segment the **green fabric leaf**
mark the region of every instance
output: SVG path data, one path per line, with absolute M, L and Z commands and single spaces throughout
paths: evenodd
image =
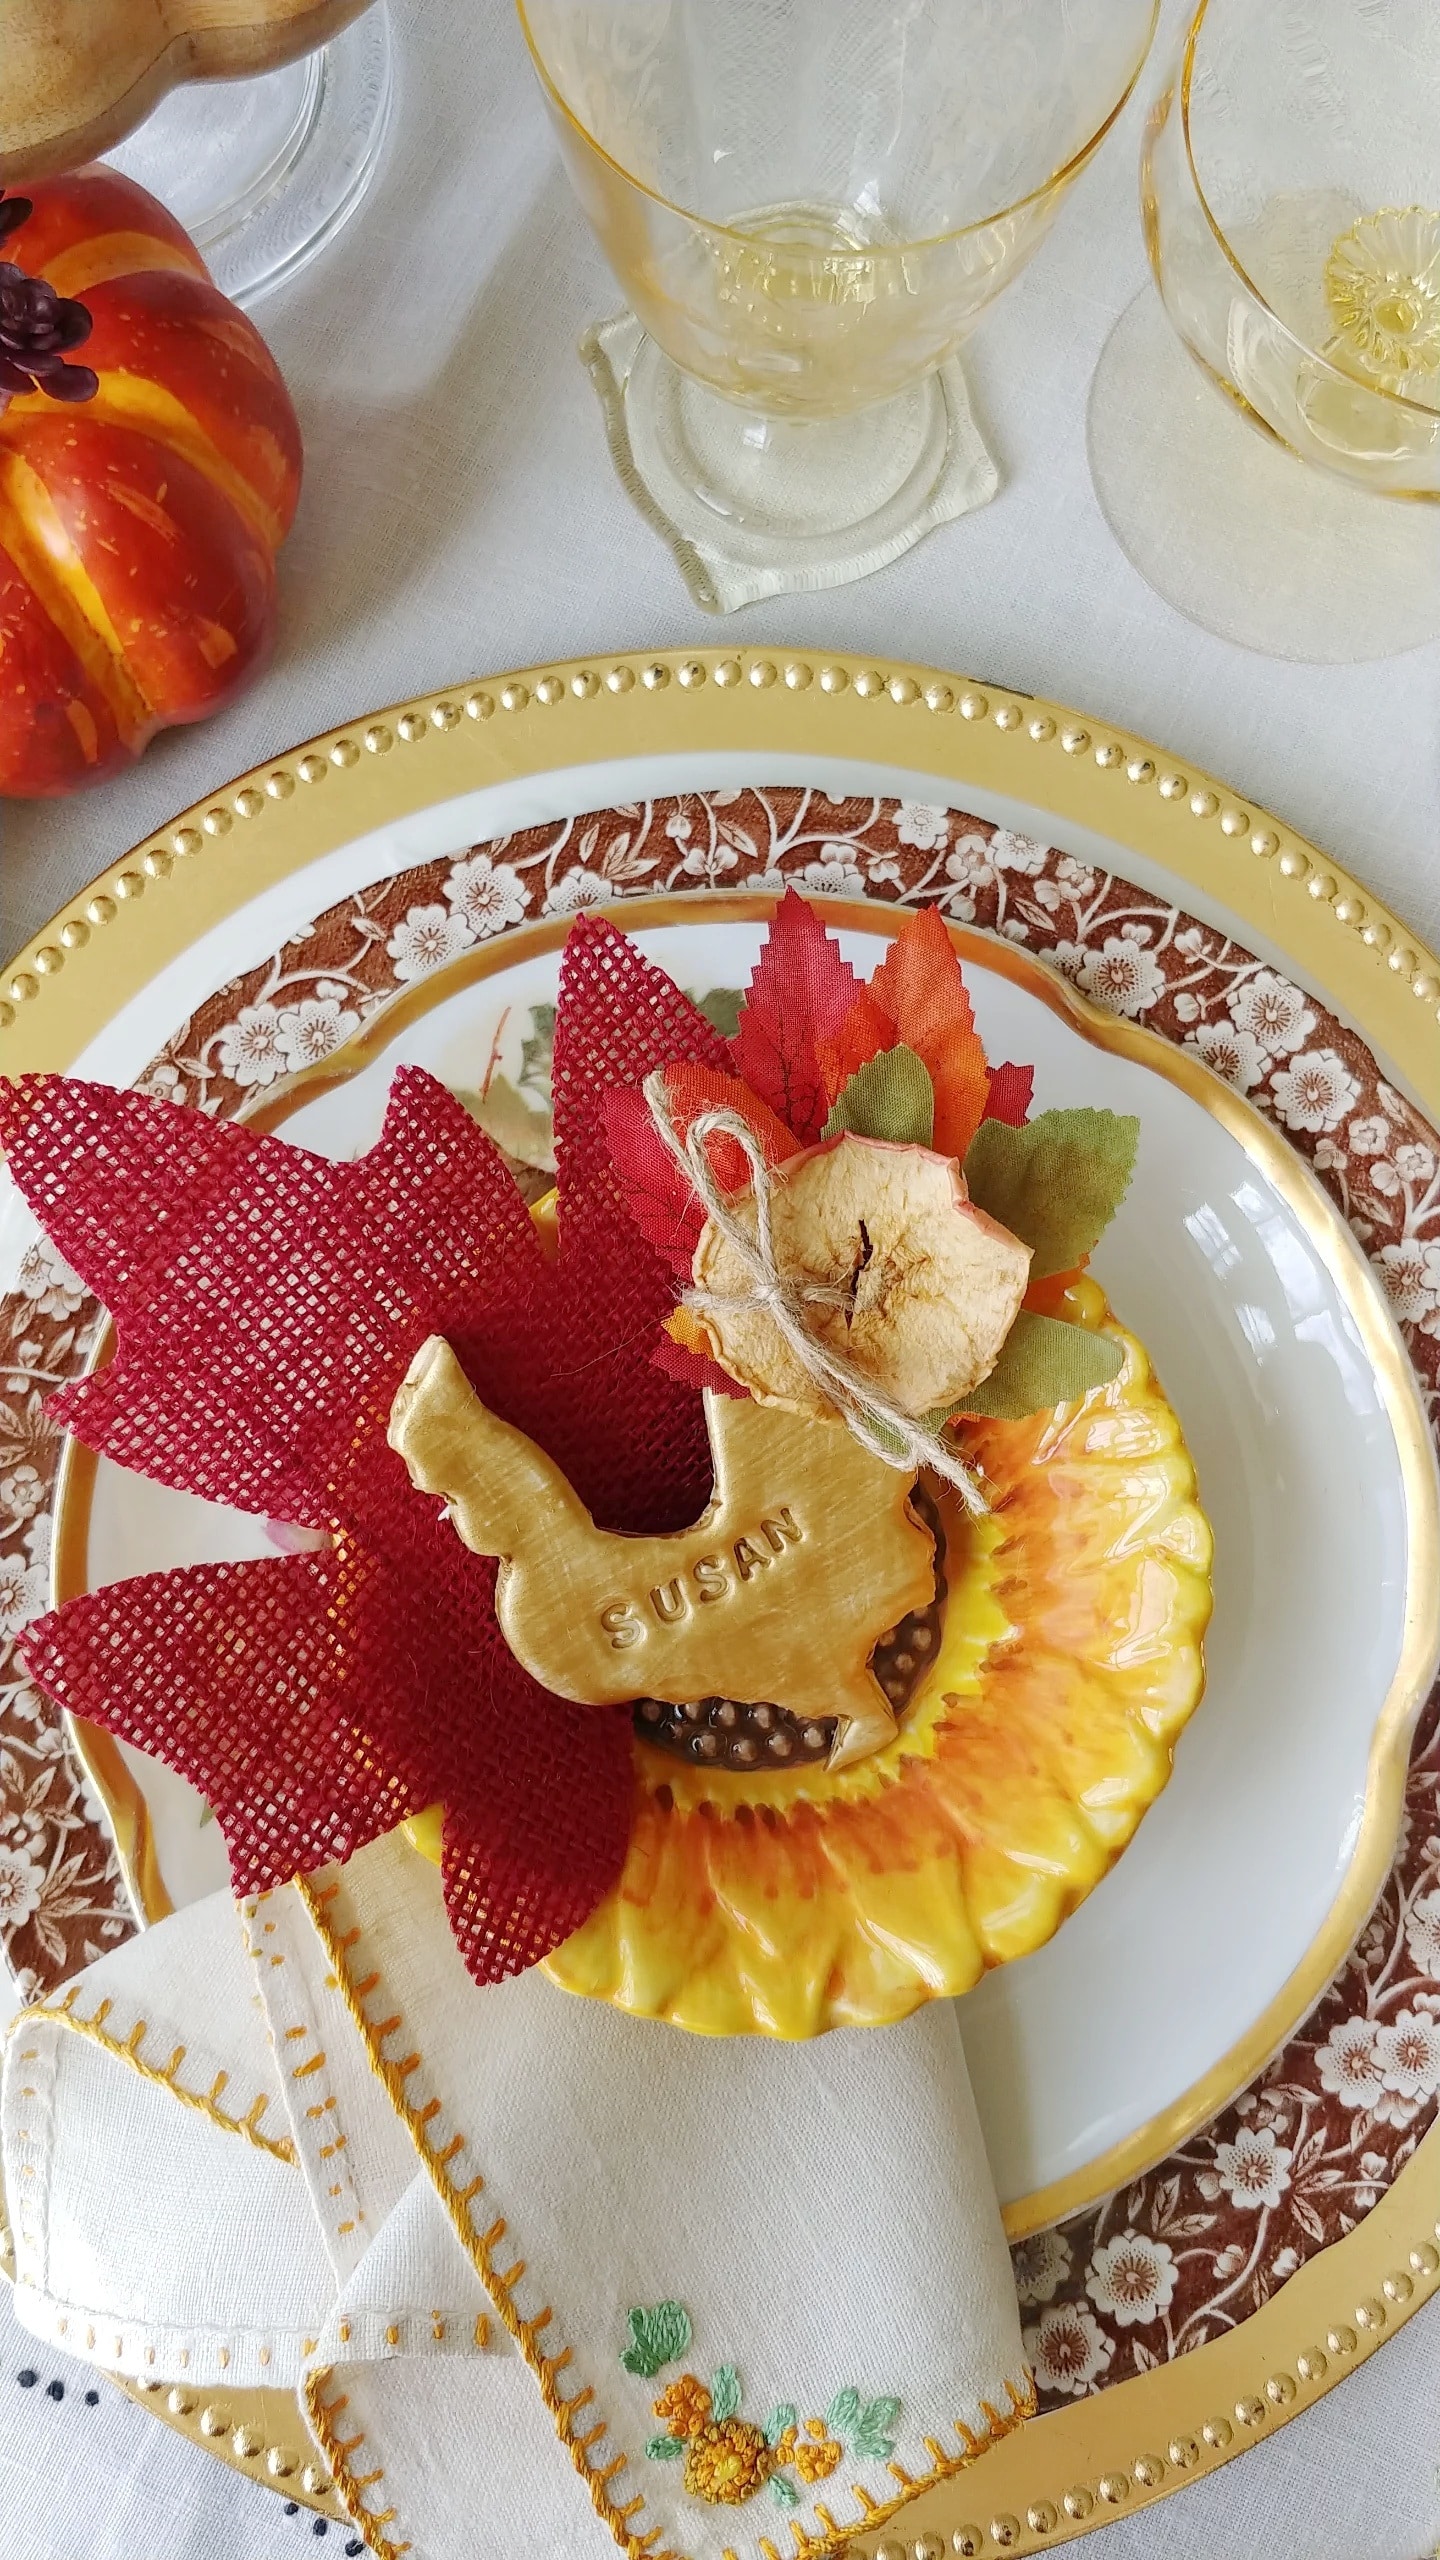
M 687 2449 L 685 2440 L 668 2434 L 654 2436 L 648 2440 L 645 2449 L 649 2459 L 660 2461 L 670 2461 L 682 2458 Z
M 771 2494 L 780 2505 L 788 2509 L 793 2508 L 800 2503 L 799 2493 L 791 2482 L 780 2473 L 776 2473 L 771 2476 L 770 2484 Z
M 1093 1248 L 1124 1197 L 1132 1175 L 1139 1136 L 1139 1119 L 1105 1110 L 1082 1108 L 1048 1111 L 1018 1128 L 990 1118 L 982 1123 L 967 1153 L 963 1171 L 973 1201 L 1033 1249 L 1032 1280 L 1075 1268 Z
M 718 2422 L 737 2416 L 740 2407 L 741 2388 L 737 2369 L 730 2364 L 718 2369 L 713 2378 L 711 2389 L 712 2408 L 711 2419 Z
M 929 1147 L 933 1139 L 935 1099 L 931 1077 L 922 1059 L 906 1045 L 899 1044 L 875 1056 L 848 1079 L 832 1107 L 822 1133 L 825 1139 L 846 1131 L 869 1138 Z
M 691 1001 L 723 1039 L 732 1040 L 737 1036 L 740 1012 L 744 999 L 743 989 L 717 988 L 703 993 L 692 994 Z
M 879 2397 L 865 2406 L 851 2435 L 851 2451 L 858 2458 L 889 2461 L 894 2452 L 893 2428 L 902 2404 L 896 2397 Z
M 903 1458 L 906 1452 L 907 1442 L 899 1430 L 882 1416 L 872 1413 L 868 1418 L 868 1426 L 879 1449 L 891 1451 L 896 1458 Z
M 683 2306 L 670 2300 L 649 2308 L 632 2308 L 628 2316 L 630 2343 L 621 2353 L 620 2362 L 627 2371 L 650 2379 L 666 2365 L 682 2356 L 691 2344 L 691 2322 Z
M 1021 1310 L 1006 1340 L 993 1373 L 963 1399 L 964 1413 L 1002 1420 L 1016 1420 L 1078 1399 L 1115 1376 L 1123 1364 L 1123 1349 L 1116 1341 L 1081 1326 Z
M 847 2443 L 853 2430 L 859 2422 L 861 2413 L 860 2393 L 852 2386 L 838 2392 L 831 2403 L 825 2420 L 830 2434 Z
M 763 2432 L 767 2442 L 773 2449 L 789 2429 L 798 2426 L 798 2411 L 795 2404 L 781 2404 L 770 2415 L 764 2423 Z
M 530 1008 L 531 1034 L 522 1041 L 522 1062 L 517 1083 L 541 1094 L 548 1105 L 550 1099 L 556 1008 L 553 1004 L 538 1004 Z
M 549 1108 L 531 1108 L 516 1085 L 497 1072 L 484 1093 L 457 1089 L 455 1095 L 470 1116 L 511 1158 L 534 1168 L 553 1173 L 556 1168 L 553 1122 Z

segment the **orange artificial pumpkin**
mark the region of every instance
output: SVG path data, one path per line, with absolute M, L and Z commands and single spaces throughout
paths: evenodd
M 293 517 L 302 472 L 299 425 L 279 371 L 255 328 L 214 286 L 190 237 L 156 199 L 116 172 L 97 165 L 30 187 L 28 217 L 10 200 L 0 207 L 0 333 L 0 794 L 50 797 L 105 778 L 129 765 L 161 727 L 201 719 L 229 702 L 261 669 L 273 643 L 276 615 L 275 555 Z M 54 306 L 25 280 L 43 277 L 65 304 L 82 301 L 94 325 L 64 339 L 98 378 L 96 390 L 43 354 Z M 33 372 L 57 390 L 4 390 L 6 344 L 26 349 L 25 329 L 42 352 Z

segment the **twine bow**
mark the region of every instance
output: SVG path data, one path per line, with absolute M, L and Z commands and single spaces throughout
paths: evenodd
M 682 1139 L 671 1114 L 663 1069 L 646 1078 L 642 1090 L 657 1131 L 692 1186 L 711 1221 L 741 1261 L 751 1285 L 741 1297 L 697 1289 L 686 1292 L 681 1303 L 697 1314 L 720 1313 L 739 1307 L 762 1307 L 799 1363 L 864 1447 L 898 1471 L 912 1473 L 928 1467 L 955 1487 L 971 1514 L 982 1514 L 988 1506 L 974 1476 L 938 1434 L 887 1397 L 853 1363 L 821 1345 L 806 1318 L 807 1305 L 850 1305 L 852 1291 L 830 1283 L 790 1281 L 779 1268 L 773 1237 L 771 1171 L 753 1131 L 739 1113 L 722 1107 L 697 1114 Z M 738 1144 L 750 1168 L 756 1214 L 755 1235 L 750 1235 L 718 1181 L 705 1142 L 720 1133 Z

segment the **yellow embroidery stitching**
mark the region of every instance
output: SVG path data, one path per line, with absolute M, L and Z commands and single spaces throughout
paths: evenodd
M 339 2175 L 328 2186 L 336 2237 L 349 2238 L 365 2223 L 365 2216 L 353 2191 L 346 2162 L 339 2162 Z M 267 1896 L 236 1902 L 245 1947 L 252 1958 L 258 1960 L 264 1950 L 257 1945 L 255 1925 Z M 318 2049 L 289 2067 L 292 2084 L 306 2082 L 327 2065 L 325 2053 Z M 313 2101 L 304 2108 L 307 2123 L 317 2123 L 337 2110 L 336 2097 L 327 2089 L 322 2096 L 318 2083 Z M 303 2045 L 314 2038 L 310 2023 L 297 2021 L 285 2029 L 283 2041 Z M 344 2131 L 337 2131 L 332 2142 L 318 2146 L 320 2159 L 333 2161 L 347 2147 Z M 276 1934 L 276 1921 L 264 1920 L 260 1935 L 269 1936 Z M 302 2089 L 294 2103 L 300 2104 L 308 2093 Z M 271 1956 L 271 1964 L 283 1964 L 282 1956 Z
M 350 2470 L 348 2456 L 366 2440 L 363 2429 L 342 2440 L 333 2424 L 348 2404 L 343 2394 L 328 2402 L 321 2396 L 332 2375 L 327 2368 L 304 2377 L 302 2395 L 310 2428 L 328 2463 L 334 2483 L 349 2516 L 361 2532 L 370 2551 L 383 2560 L 400 2560 L 412 2547 L 408 2540 L 396 2541 L 383 2529 L 395 2521 L 397 2512 L 393 2505 L 377 2513 L 365 2504 L 361 2492 L 372 2488 L 383 2479 L 382 2467 L 358 2476 Z
M 610 2497 L 608 2484 L 628 2462 L 622 2453 L 602 2467 L 591 2467 L 587 2451 L 608 2431 L 605 2421 L 580 2435 L 573 2422 L 596 2396 L 589 2386 L 565 2399 L 557 2380 L 574 2359 L 570 2347 L 548 2357 L 538 2347 L 538 2333 L 553 2317 L 548 2308 L 531 2320 L 522 2317 L 506 2286 L 519 2278 L 498 2276 L 490 2254 L 508 2227 L 502 2218 L 478 2233 L 467 2208 L 485 2184 L 478 2175 L 460 2189 L 447 2176 L 448 2164 L 469 2146 L 459 2133 L 439 2150 L 430 2148 L 426 2130 L 437 2109 L 415 2105 L 406 2095 L 404 2074 L 378 2051 L 379 2034 L 366 2017 L 344 1959 L 364 1934 L 359 1926 L 338 1937 L 324 1912 L 340 1890 L 334 1882 L 318 1894 L 306 1878 L 296 1878 L 295 1888 L 335 1969 L 336 1987 L 361 2037 L 372 2069 L 389 2096 L 499 2316 L 525 2357 L 573 2465 L 588 2488 L 594 2507 L 628 2560 L 686 2560 L 676 2549 L 657 2549 L 661 2527 L 639 2534 L 631 2528 L 646 2503 L 640 2494 L 621 2507 Z M 821 2533 L 812 2533 L 797 2516 L 788 2518 L 794 2548 L 788 2560 L 842 2560 L 857 2530 L 878 2530 L 924 2492 L 963 2471 L 1034 2415 L 1038 2404 L 1033 2380 L 1027 2373 L 1020 2387 L 1006 2378 L 1007 2413 L 983 2402 L 984 2434 L 957 2420 L 954 2429 L 963 2449 L 954 2455 L 928 2440 L 932 2469 L 903 2485 L 895 2498 L 879 2503 L 861 2483 L 852 2484 L 850 2493 L 860 2511 L 857 2523 L 842 2525 L 828 2506 L 815 2505 Z M 308 2382 L 305 2403 L 329 2459 L 339 2462 L 333 2432 L 327 2441 L 311 2407 Z M 357 2502 L 351 2511 L 367 2538 L 378 2521 Z M 767 2535 L 757 2544 L 763 2560 L 787 2560 Z M 388 2560 L 399 2560 L 400 2545 L 370 2542 Z M 387 2037 L 403 2023 L 399 2017 L 385 2021 Z M 380 1976 L 366 1976 L 367 1991 L 378 1989 Z
M 542 2322 L 522 2317 L 512 2293 L 521 2268 L 513 2267 L 502 2277 L 495 2268 L 492 2252 L 508 2227 L 501 2217 L 482 2234 L 476 2230 L 467 2206 L 483 2189 L 484 2179 L 476 2176 L 462 2190 L 452 2183 L 445 2165 L 468 2146 L 462 2135 L 438 2153 L 429 2144 L 423 2110 L 407 2096 L 405 2084 L 412 2070 L 389 2063 L 379 2049 L 381 2041 L 398 2031 L 403 2020 L 390 2017 L 382 2030 L 367 2020 L 345 1958 L 364 1931 L 350 1930 L 343 1946 L 323 1907 L 335 1899 L 335 1884 L 319 1891 L 304 1877 L 294 1886 L 335 1969 L 338 1990 L 361 2037 L 372 2068 L 404 2125 L 500 2318 L 530 2367 L 560 2438 L 599 2515 L 628 2560 L 684 2560 L 679 2552 L 660 2548 L 661 2527 L 641 2533 L 633 2529 L 646 2501 L 640 2493 L 622 2505 L 612 2498 L 609 2485 L 628 2464 L 622 2452 L 601 2466 L 590 2463 L 589 2452 L 608 2430 L 603 2420 L 581 2435 L 574 2420 L 595 2398 L 588 2387 L 566 2398 L 559 2379 L 574 2355 L 568 2347 L 552 2357 L 541 2351 L 536 2334 Z M 366 1977 L 374 1989 L 379 1977 Z
M 75 2013 L 78 1986 L 72 1986 L 58 2003 L 40 2003 L 27 2014 L 50 2021 L 92 2042 L 153 2085 L 166 2088 L 182 2104 L 203 2115 L 220 2128 L 243 2137 L 257 2149 L 289 2165 L 295 2165 L 295 2149 L 288 2135 L 272 2139 L 260 2130 L 260 2119 L 270 2105 L 268 2094 L 260 2092 L 244 2115 L 233 2114 L 219 2103 L 228 2082 L 228 2073 L 218 2073 L 207 2094 L 182 2085 L 177 2075 L 187 2056 L 184 2044 L 175 2047 L 164 2066 L 142 2060 L 140 2050 L 150 2032 L 145 2021 L 138 2021 L 127 2040 L 109 2034 L 105 2025 L 113 2003 L 104 1999 L 89 2019 Z

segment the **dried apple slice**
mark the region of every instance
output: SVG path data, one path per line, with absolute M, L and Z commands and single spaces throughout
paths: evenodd
M 955 1407 L 990 1373 L 1024 1299 L 1031 1250 L 972 1202 L 955 1161 L 922 1147 L 873 1140 L 848 1133 L 790 1159 L 772 1177 L 771 1226 L 777 1271 L 800 1298 L 818 1344 L 850 1365 L 878 1394 L 912 1416 Z M 814 1414 L 831 1413 L 832 1402 L 783 1337 L 741 1252 L 711 1218 L 702 1231 L 693 1260 L 694 1306 L 715 1361 L 760 1401 Z M 731 1213 L 752 1238 L 758 1222 L 753 1191 L 731 1204 Z M 806 1299 L 806 1290 L 841 1293 Z

